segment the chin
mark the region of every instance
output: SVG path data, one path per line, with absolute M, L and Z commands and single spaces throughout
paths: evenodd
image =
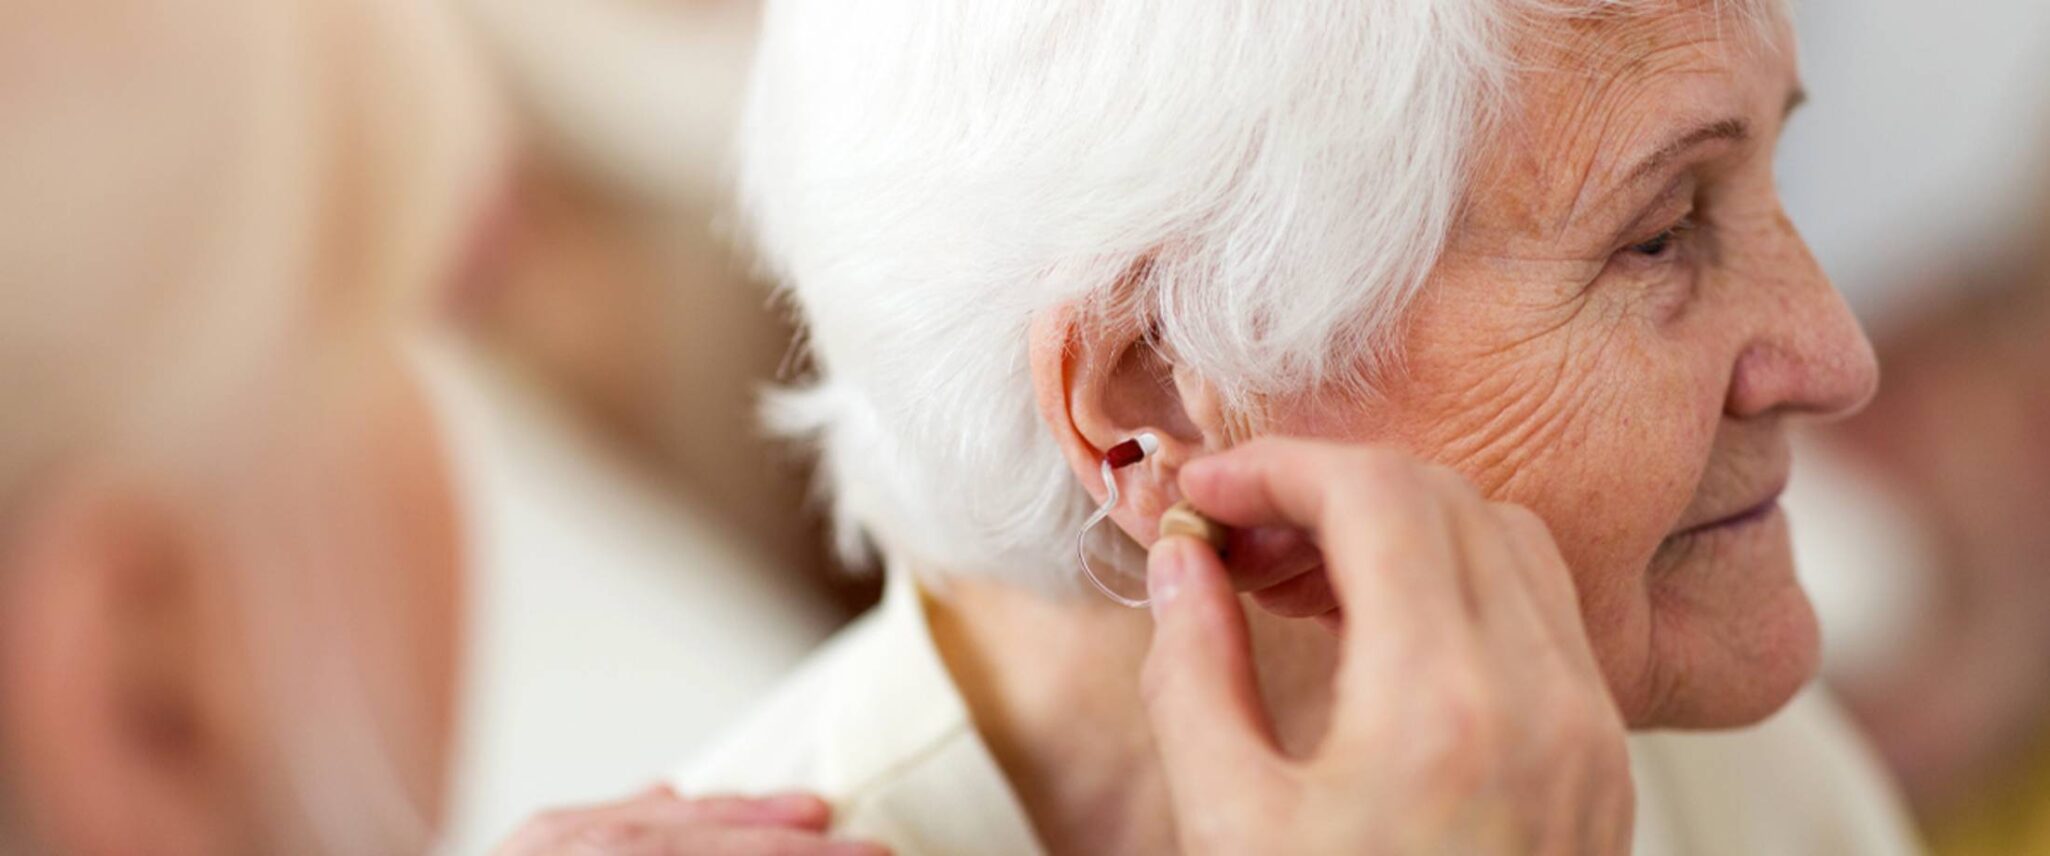
M 1778 711 L 1815 676 L 1819 661 L 1820 633 L 1813 607 L 1796 578 L 1785 515 L 1776 511 L 1767 518 L 1741 526 L 1699 534 L 1662 545 L 1647 582 L 1650 628 L 1643 703 L 1624 713 L 1633 727 L 1728 728 L 1754 724 Z

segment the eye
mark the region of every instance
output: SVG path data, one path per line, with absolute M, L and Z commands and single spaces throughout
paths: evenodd
M 1689 216 L 1650 239 L 1627 248 L 1629 254 L 1652 259 L 1663 258 L 1673 253 L 1682 238 L 1696 227 L 1693 219 Z

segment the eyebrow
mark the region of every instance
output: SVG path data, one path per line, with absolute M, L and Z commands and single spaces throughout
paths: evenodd
M 1713 141 L 1743 141 L 1749 139 L 1751 134 L 1749 121 L 1732 117 L 1699 126 L 1681 135 L 1641 161 L 1628 175 L 1623 182 L 1624 186 L 1636 185 L 1658 175 L 1682 155 L 1695 148 Z
M 1657 175 L 1679 157 L 1695 147 L 1717 141 L 1743 142 L 1751 137 L 1750 123 L 1743 118 L 1729 117 L 1698 126 L 1674 139 L 1646 158 L 1631 170 L 1624 182 L 1624 186 L 1635 185 Z M 1791 114 L 1808 100 L 1806 90 L 1797 84 L 1789 92 L 1783 108 L 1783 116 Z

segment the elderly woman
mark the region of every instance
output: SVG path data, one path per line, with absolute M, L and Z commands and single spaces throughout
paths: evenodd
M 1787 20 L 1774 2 L 1398 0 L 1293 3 L 836 3 L 789 0 L 768 6 L 745 139 L 743 198 L 760 248 L 804 314 L 819 376 L 772 409 L 779 427 L 816 440 L 848 546 L 873 545 L 888 561 L 892 593 L 726 744 L 679 779 L 689 790 L 814 788 L 838 806 L 841 826 L 913 853 L 1320 851 L 1339 844 L 1382 851 L 1884 853 L 1909 848 L 1892 796 L 1820 698 L 1795 699 L 1817 662 L 1815 618 L 1794 579 L 1777 495 L 1788 474 L 1788 423 L 1855 410 L 1876 384 L 1871 349 L 1781 210 L 1771 169 L 1775 140 L 1802 97 Z M 1119 471 L 1109 527 L 1084 541 L 1105 587 L 1130 599 L 1144 586 L 1129 548 L 1156 542 L 1158 518 L 1178 499 L 1230 526 L 1228 567 L 1177 537 L 1153 550 L 1159 650 L 1140 681 L 1155 618 L 1096 595 L 1074 553 L 1109 451 L 1144 433 L 1155 439 L 1144 461 Z M 1747 727 L 1723 737 L 1637 736 L 1622 732 Z M 1257 609 L 1217 596 L 1227 578 Z

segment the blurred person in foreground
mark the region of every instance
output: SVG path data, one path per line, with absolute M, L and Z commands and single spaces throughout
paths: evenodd
M 1902 853 L 1914 848 L 1891 789 L 1825 697 L 1811 691 L 1817 635 L 1777 507 L 1794 423 L 1855 411 L 1875 384 L 1871 349 L 1780 207 L 1770 155 L 1801 88 L 1781 4 L 1408 2 L 1358 4 L 991 3 L 954 15 L 913 3 L 789 2 L 769 3 L 744 144 L 743 196 L 754 238 L 802 311 L 819 375 L 781 402 L 779 427 L 817 442 L 849 540 L 874 543 L 890 566 L 885 604 L 821 653 L 763 712 L 678 778 L 682 788 L 815 789 L 837 806 L 836 827 L 914 852 L 1241 852 Z M 1227 569 L 1155 529 L 1178 499 L 1232 526 Z M 1077 535 L 1100 502 L 1112 521 L 1089 549 L 1125 598 L 1151 593 L 1154 617 L 1099 598 L 1083 580 Z M 1154 547 L 1148 578 L 1129 559 L 1132 543 Z M 1128 447 L 1148 454 L 1117 475 L 1107 462 Z
M 462 749 L 483 714 L 464 689 L 507 654 L 467 644 L 474 626 L 520 621 L 479 600 L 492 577 L 465 522 L 477 484 L 438 380 L 423 380 L 408 351 L 445 291 L 484 270 L 505 152 L 497 101 L 460 31 L 441 5 L 372 0 L 111 2 L 16 4 L 0 40 L 0 331 L 0 596 L 0 849 L 10 853 L 420 853 L 434 845 L 473 753 Z M 703 852 L 754 852 L 769 845 L 832 853 L 817 800 L 684 800 L 657 790 L 637 799 L 678 822 L 678 844 Z M 659 655 L 672 678 L 702 663 L 715 688 L 766 679 L 735 664 L 773 661 L 772 627 L 794 626 L 799 602 L 784 595 L 743 616 L 753 634 L 724 632 L 715 659 L 687 635 L 668 653 L 630 652 L 618 663 L 576 635 L 547 640 L 561 670 L 640 668 Z M 747 554 L 713 542 L 687 555 L 746 568 Z M 664 614 L 658 606 L 594 617 L 629 624 Z M 593 577 L 567 555 L 560 573 Z
M 482 477 L 466 509 L 488 571 L 476 585 L 486 619 L 470 628 L 478 660 L 466 693 L 477 714 L 467 730 L 448 839 L 458 852 L 477 852 L 541 806 L 588 801 L 657 779 L 665 759 L 694 748 L 847 615 L 820 593 L 859 590 L 826 586 L 816 522 L 770 444 L 753 427 L 754 397 L 785 357 L 786 325 L 739 272 L 712 222 L 730 158 L 726 150 L 755 24 L 751 2 L 633 4 L 614 0 L 526 0 L 460 4 L 508 96 L 513 151 L 492 233 L 496 250 L 489 275 L 462 282 L 447 301 L 453 335 L 430 359 L 462 438 L 458 451 Z

